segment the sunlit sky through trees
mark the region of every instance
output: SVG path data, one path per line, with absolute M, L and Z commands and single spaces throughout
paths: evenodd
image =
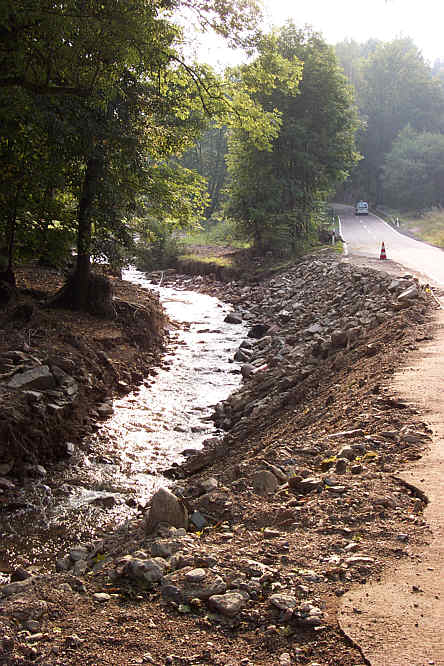
M 352 39 L 358 42 L 364 42 L 371 38 L 387 41 L 400 37 L 411 37 L 431 65 L 437 59 L 444 59 L 444 0 L 262 0 L 267 28 L 281 25 L 288 19 L 293 20 L 295 24 L 302 27 L 307 24 L 322 33 L 327 42 L 333 44 L 346 39 Z M 242 58 L 241 54 L 230 52 L 223 45 L 217 46 L 213 36 L 210 41 L 205 39 L 198 56 L 216 66 L 238 63 Z

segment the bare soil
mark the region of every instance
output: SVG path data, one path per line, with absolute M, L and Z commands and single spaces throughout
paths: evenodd
M 423 514 L 428 499 L 401 475 L 413 461 L 419 461 L 432 442 L 428 415 L 393 382 L 394 373 L 419 355 L 423 343 L 434 339 L 437 329 L 436 310 L 432 301 L 423 311 L 403 312 L 378 328 L 373 357 L 360 348 L 351 350 L 340 365 L 333 363 L 306 380 L 293 403 L 270 422 L 264 421 L 242 441 L 229 441 L 224 457 L 209 457 L 204 468 L 194 475 L 185 466 L 182 471 L 190 485 L 212 475 L 221 483 L 223 502 L 213 508 L 218 522 L 198 535 L 201 550 L 237 572 L 245 559 L 261 561 L 273 570 L 272 590 L 293 592 L 316 603 L 324 611 L 325 623 L 319 628 L 309 628 L 284 618 L 261 596 L 234 618 L 223 618 L 198 605 L 185 612 L 176 604 L 164 601 L 156 589 L 138 589 L 112 578 L 113 563 L 86 579 L 51 573 L 38 577 L 20 597 L 28 610 L 45 601 L 38 631 L 33 635 L 24 630 L 11 600 L 0 603 L 0 664 L 116 665 L 142 664 L 267 665 L 356 666 L 372 663 L 349 631 L 346 635 L 337 618 L 342 599 L 351 590 L 366 590 L 368 581 L 383 581 L 384 572 L 407 563 L 417 565 L 433 539 L 430 526 Z M 75 354 L 79 363 L 84 353 L 90 359 L 97 345 L 109 355 L 124 381 L 133 382 L 157 360 L 158 339 L 148 358 L 139 340 L 135 344 L 124 324 L 96 322 L 90 317 L 64 314 L 62 326 L 56 322 L 57 314 L 38 308 L 30 323 L 19 329 L 20 341 L 46 351 Z M 259 496 L 241 479 L 249 479 L 258 466 L 291 456 L 302 473 L 319 474 L 324 461 L 309 452 L 311 446 L 321 443 L 326 457 L 342 445 L 364 438 L 373 454 L 361 459 L 361 472 L 333 478 L 348 489 L 343 499 L 327 490 L 302 497 L 286 486 L 273 495 Z M 107 551 L 117 555 L 143 548 L 147 540 L 142 517 L 113 534 L 104 534 Z M 99 371 L 91 364 L 89 369 L 101 383 L 99 400 L 116 390 L 114 373 Z M 146 292 L 115 282 L 123 297 L 136 304 L 146 304 Z M 223 295 L 226 288 L 207 278 L 196 280 L 196 288 Z M 9 320 L 4 322 L 3 350 L 18 345 Z M 407 442 L 398 436 L 404 425 L 423 435 L 417 442 Z M 370 558 L 358 566 L 342 566 L 346 552 Z M 107 592 L 111 597 L 104 605 L 94 600 L 95 592 Z M 389 656 L 379 664 L 423 663 L 413 661 L 395 662 Z M 86 392 L 82 418 L 89 418 L 86 405 L 92 396 Z M 36 276 L 24 273 L 23 279 L 38 283 Z M 80 338 L 83 342 L 79 351 L 71 341 Z M 79 419 L 75 428 L 80 438 L 83 431 Z M 66 329 L 73 331 L 66 343 Z M 39 284 L 49 281 L 46 274 Z

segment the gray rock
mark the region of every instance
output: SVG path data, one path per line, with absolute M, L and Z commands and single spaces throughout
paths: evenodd
M 151 554 L 156 557 L 167 558 L 180 551 L 184 549 L 185 546 L 192 546 L 193 544 L 192 539 L 185 537 L 174 539 L 159 539 L 153 542 L 151 546 Z
M 219 485 L 219 482 L 214 477 L 210 477 L 210 478 L 204 480 L 199 483 L 199 488 L 200 492 L 204 493 L 208 493 L 213 491 L 217 489 Z
M 281 483 L 285 483 L 288 481 L 288 477 L 286 473 L 281 469 L 275 465 L 267 462 L 268 461 L 264 461 L 264 463 L 269 471 L 271 471 Z
M 247 363 L 249 362 L 251 357 L 251 353 L 246 353 L 248 352 L 240 349 L 235 353 L 234 358 L 235 362 L 243 363 Z
M 334 347 L 345 347 L 347 343 L 347 332 L 343 330 L 334 330 L 331 334 L 331 345 Z
M 350 461 L 352 461 L 356 456 L 355 452 L 351 446 L 343 446 L 339 451 L 337 455 L 338 458 L 344 458 Z
M 99 416 L 104 418 L 110 416 L 114 413 L 114 410 L 112 404 L 106 403 L 102 403 L 98 405 L 95 408 Z
M 249 377 L 254 373 L 255 367 L 254 365 L 250 363 L 245 363 L 247 364 L 242 365 L 241 370 L 242 377 L 245 379 Z
M 325 488 L 332 494 L 337 494 L 337 495 L 345 493 L 347 491 L 347 487 L 342 485 L 333 485 L 331 486 L 329 485 Z
M 280 610 L 285 611 L 294 609 L 298 606 L 298 602 L 297 598 L 291 595 L 285 594 L 274 594 L 269 597 L 269 603 L 274 606 Z
M 241 592 L 231 591 L 221 595 L 213 595 L 208 600 L 208 604 L 209 608 L 227 617 L 233 617 L 239 614 L 246 604 L 246 597 Z
M 240 314 L 233 312 L 227 314 L 224 320 L 226 323 L 237 324 L 241 324 L 242 322 L 242 318 Z
M 156 558 L 145 560 L 135 558 L 131 558 L 127 562 L 123 570 L 123 574 L 135 580 L 142 580 L 151 583 L 160 582 L 164 574 L 168 567 L 168 564 L 161 558 Z
M 87 548 L 83 546 L 78 546 L 73 548 L 69 550 L 69 555 L 72 561 L 75 562 L 79 560 L 85 560 L 88 558 L 89 552 L 88 548 Z
M 109 594 L 105 593 L 101 592 L 103 593 L 94 593 L 93 596 L 93 600 L 100 603 L 105 603 L 111 600 L 111 596 Z
M 266 495 L 275 492 L 279 486 L 279 482 L 275 475 L 271 471 L 267 470 L 262 470 L 255 473 L 252 478 L 252 485 L 255 491 L 260 495 Z
M 192 566 L 194 562 L 194 557 L 190 554 L 186 554 L 180 551 L 169 557 L 168 562 L 169 568 L 173 571 L 187 567 Z
M 0 587 L 0 592 L 1 596 L 5 597 L 9 597 L 19 593 L 23 592 L 31 586 L 35 579 L 35 577 L 31 577 L 21 581 L 14 582 Z
M 209 525 L 208 521 L 202 513 L 198 511 L 194 511 L 191 515 L 190 518 L 190 522 L 199 530 L 201 530 L 205 527 Z
M 372 564 L 375 562 L 374 558 L 362 555 L 355 555 L 348 558 L 346 558 L 345 563 L 350 566 L 352 566 L 364 564 Z
M 71 559 L 68 555 L 64 557 L 57 559 L 56 564 L 56 571 L 58 572 L 67 571 L 72 568 L 73 564 L 73 563 Z
M 410 300 L 414 300 L 418 298 L 420 294 L 418 287 L 416 285 L 412 285 L 400 294 L 398 296 L 397 300 L 402 303 L 407 302 Z
M 185 507 L 178 499 L 178 498 L 165 488 L 160 488 L 154 495 L 151 502 L 151 506 L 146 517 L 146 532 L 152 532 L 159 523 L 166 523 L 173 526 L 181 528 L 182 527 L 186 528 L 188 524 L 188 513 Z
M 335 466 L 335 470 L 337 474 L 342 474 L 346 473 L 347 469 L 348 462 L 349 462 L 347 458 L 338 458 L 336 461 Z
M 301 494 L 309 494 L 310 492 L 317 491 L 321 490 L 324 486 L 323 479 L 319 477 L 314 477 L 302 478 L 298 476 L 294 476 L 289 479 L 289 485 L 292 489 Z
M 82 559 L 78 560 L 74 563 L 73 571 L 74 575 L 79 576 L 80 576 L 84 575 L 88 568 L 87 562 L 85 560 Z
M 54 377 L 52 374 L 48 365 L 44 365 L 40 366 L 37 366 L 29 370 L 15 374 L 7 385 L 9 388 L 18 389 L 27 389 L 46 390 L 55 388 L 56 384 Z
M 162 594 L 165 596 L 163 589 L 166 586 L 172 586 L 180 590 L 182 596 L 185 601 L 189 601 L 194 598 L 206 600 L 214 595 L 225 594 L 227 587 L 225 581 L 218 575 L 207 569 L 199 569 L 185 568 L 163 577 L 162 584 Z

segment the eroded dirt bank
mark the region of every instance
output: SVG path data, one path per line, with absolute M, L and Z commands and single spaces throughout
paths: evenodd
M 4 663 L 85 664 L 312 664 L 358 665 L 368 662 L 341 632 L 336 617 L 339 600 L 352 586 L 380 576 L 388 562 L 417 558 L 431 537 L 422 513 L 427 499 L 403 482 L 398 473 L 408 461 L 418 459 L 430 441 L 430 430 L 415 406 L 390 393 L 386 387 L 396 367 L 423 341 L 433 337 L 434 307 L 427 295 L 412 279 L 399 280 L 361 268 L 346 266 L 331 256 L 309 257 L 297 267 L 256 286 L 232 285 L 221 287 L 251 331 L 238 352 L 245 381 L 241 389 L 215 410 L 216 421 L 227 434 L 208 443 L 203 452 L 169 473 L 177 479 L 170 498 L 172 514 L 155 513 L 156 501 L 148 512 L 148 519 L 137 518 L 113 533 L 60 554 L 57 571 L 3 586 L 0 621 Z M 216 292 L 220 287 L 206 279 L 196 280 L 196 287 Z

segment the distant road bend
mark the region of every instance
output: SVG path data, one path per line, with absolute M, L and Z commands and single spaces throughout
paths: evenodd
M 340 216 L 342 231 L 342 236 L 347 245 L 348 252 L 352 255 L 357 255 L 374 259 L 379 259 L 382 242 L 384 242 L 387 255 L 387 259 L 391 260 L 415 272 L 423 274 L 433 285 L 444 287 L 444 251 L 403 235 L 394 229 L 380 218 L 372 214 L 359 216 L 355 216 L 353 206 L 335 205 L 335 211 Z

